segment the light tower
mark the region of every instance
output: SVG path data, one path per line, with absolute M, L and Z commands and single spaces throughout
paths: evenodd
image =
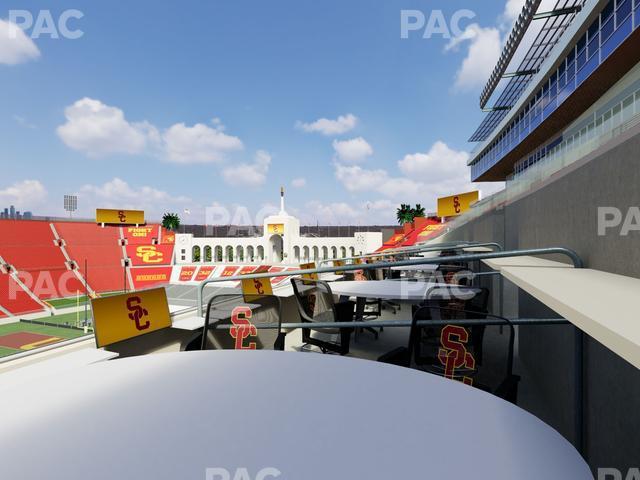
M 281 192 L 280 207 L 280 211 L 279 215 L 283 215 L 283 216 L 287 215 L 286 210 L 285 212 L 284 193 L 285 193 L 284 186 L 281 186 Z

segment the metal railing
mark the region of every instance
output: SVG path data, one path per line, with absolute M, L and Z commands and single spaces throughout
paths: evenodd
M 320 260 L 319 267 L 334 261 L 350 261 L 373 258 L 381 258 L 422 253 L 436 252 L 455 249 L 479 247 L 483 247 L 492 248 L 496 251 L 502 251 L 503 247 L 498 242 L 444 242 L 436 244 L 426 244 L 419 246 L 405 247 L 407 248 L 390 249 L 382 252 L 343 258 L 329 259 Z
M 438 264 L 456 262 L 469 262 L 479 260 L 542 255 L 565 255 L 572 261 L 574 268 L 583 268 L 583 262 L 576 252 L 564 247 L 550 247 L 552 248 L 533 249 L 467 254 L 443 257 L 413 259 L 390 262 L 382 262 L 365 264 L 338 266 L 291 271 L 271 272 L 225 277 L 220 277 L 203 281 L 199 284 L 197 292 L 197 304 L 198 316 L 203 317 L 203 304 L 204 288 L 210 284 L 251 279 L 262 279 L 280 277 L 291 277 L 303 275 L 369 270 L 384 269 L 394 266 L 408 266 Z

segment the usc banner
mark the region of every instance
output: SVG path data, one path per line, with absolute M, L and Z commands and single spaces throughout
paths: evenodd
M 179 281 L 191 281 L 196 271 L 196 267 L 182 267 L 179 278 Z
M 269 234 L 277 234 L 281 235 L 284 234 L 284 224 L 268 224 L 267 228 Z
M 145 224 L 145 216 L 144 211 L 132 210 L 96 209 L 96 223 L 127 225 L 141 225 Z
M 477 202 L 479 199 L 479 191 L 474 191 L 438 199 L 437 215 L 442 218 L 447 217 L 451 217 L 460 215 L 470 209 L 472 204 Z
M 231 277 L 235 275 L 238 269 L 238 267 L 232 266 L 228 267 L 226 267 L 222 272 L 220 276 L 223 277 Z
M 300 264 L 300 270 L 309 270 L 316 269 L 316 264 L 313 262 L 309 263 Z M 319 277 L 317 273 L 313 273 L 309 274 L 303 274 L 302 277 L 304 279 L 315 280 L 319 280 Z
M 258 268 L 254 266 L 246 266 L 244 267 L 239 270 L 238 275 L 243 275 L 252 273 Z
M 169 284 L 171 279 L 172 267 L 167 267 L 141 268 L 132 268 L 131 273 L 135 290 L 136 289 L 140 289 L 147 288 L 161 284 Z
M 199 269 L 197 274 L 195 280 L 196 281 L 200 282 L 208 279 L 214 271 L 215 267 L 212 267 L 204 266 Z
M 127 256 L 131 261 L 131 265 L 136 266 L 163 265 L 170 265 L 172 261 L 173 251 L 173 245 L 127 245 L 126 250 Z
M 123 229 L 124 235 L 129 245 L 149 245 L 153 243 L 152 240 L 154 238 L 158 238 L 159 232 L 159 226 L 146 226 L 144 227 L 128 227 Z
M 133 293 L 94 299 L 91 301 L 96 342 L 98 348 L 155 331 L 170 327 L 171 321 L 167 297 L 164 287 L 151 290 L 141 291 Z

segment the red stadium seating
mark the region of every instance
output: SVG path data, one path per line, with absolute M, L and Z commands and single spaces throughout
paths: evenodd
M 60 248 L 54 244 L 55 237 L 48 222 L 9 220 L 1 220 L 0 225 L 0 255 L 6 263 L 14 267 L 19 273 L 21 279 L 27 287 L 42 299 L 54 298 L 64 296 L 66 292 L 73 292 L 84 289 L 82 284 L 68 269 L 65 263 L 66 260 Z
M 59 237 L 65 241 L 65 249 L 71 259 L 77 263 L 79 270 L 92 289 L 99 293 L 124 290 L 125 274 L 122 262 L 123 258 L 123 250 L 120 244 L 120 227 L 109 227 L 103 228 L 97 225 L 89 223 L 81 223 L 61 222 L 55 224 Z M 87 272 L 85 272 L 85 260 L 87 265 Z
M 37 302 L 26 292 L 22 288 L 9 274 L 0 274 L 0 305 L 12 314 L 20 314 L 38 312 L 43 310 L 43 307 Z

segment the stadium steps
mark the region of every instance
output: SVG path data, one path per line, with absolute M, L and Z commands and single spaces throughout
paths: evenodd
M 74 291 L 82 286 L 74 275 L 69 278 L 69 264 L 56 240 L 49 223 L 45 222 L 13 220 L 1 220 L 0 225 L 0 256 L 5 267 L 5 273 L 16 273 L 27 289 L 32 291 L 41 299 L 47 299 L 57 297 L 66 291 Z
M 123 256 L 120 227 L 109 227 L 103 228 L 95 224 L 83 223 L 60 222 L 53 225 L 64 244 L 64 248 L 70 259 L 76 263 L 79 272 L 88 284 L 92 291 L 100 293 L 122 290 L 124 286 L 125 271 L 123 265 Z M 86 262 L 88 272 L 84 270 Z

